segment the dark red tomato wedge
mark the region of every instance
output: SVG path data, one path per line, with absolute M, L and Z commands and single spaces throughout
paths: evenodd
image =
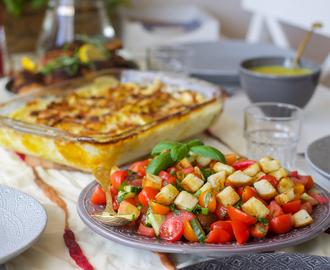
M 236 170 L 243 170 L 249 167 L 255 163 L 257 162 L 253 160 L 242 160 L 244 161 L 239 161 L 231 166 Z
M 281 207 L 285 213 L 291 213 L 293 214 L 299 211 L 300 210 L 301 200 L 297 200 L 297 201 L 290 202 L 282 205 Z
M 238 220 L 244 223 L 248 226 L 250 226 L 254 224 L 258 221 L 257 218 L 251 216 L 236 208 L 232 206 L 228 206 L 227 208 L 229 217 L 232 221 L 237 220 Z
M 256 238 L 262 238 L 266 237 L 267 234 L 269 229 L 269 224 L 267 225 L 265 225 L 259 222 L 257 222 L 257 223 L 250 227 L 250 232 L 251 236 L 252 236 Z
M 210 228 L 212 229 L 210 230 L 214 230 L 214 228 L 218 227 L 220 229 L 225 230 L 228 234 L 229 232 L 230 237 L 228 241 L 232 241 L 236 239 L 235 238 L 233 230 L 231 223 L 231 221 L 217 221 L 212 224 Z
M 303 210 L 302 209 L 306 210 L 309 215 L 311 215 L 313 211 L 313 207 L 308 201 L 303 203 L 302 203 L 299 208 L 299 210 Z
M 205 243 L 224 243 L 228 242 L 230 238 L 230 234 L 224 230 L 221 229 L 217 227 L 214 228 L 214 229 L 210 231 L 206 237 Z
M 312 197 L 319 202 L 321 204 L 323 204 L 329 201 L 330 200 L 325 197 L 319 194 L 312 193 L 308 193 L 310 194 L 308 195 Z
M 288 213 L 290 214 L 286 214 L 273 218 L 269 223 L 270 227 L 271 228 L 269 229 L 278 234 L 282 234 L 287 232 L 290 231 L 293 226 L 293 219 L 292 214 Z
M 179 240 L 182 237 L 183 233 L 183 225 L 182 221 L 178 218 L 173 218 L 166 220 L 160 227 L 159 231 L 160 237 L 168 241 L 172 241 L 171 242 Z
M 243 222 L 238 220 L 235 220 L 231 222 L 231 223 L 236 240 L 239 244 L 243 244 L 244 243 L 249 239 L 250 233 L 249 227 Z
M 215 214 L 219 220 L 223 220 L 227 218 L 228 217 L 228 213 L 227 209 L 223 206 L 217 203 L 216 206 Z
M 270 220 L 279 216 L 284 215 L 284 212 L 282 208 L 277 204 L 275 200 L 274 200 L 272 201 L 271 201 L 268 207 L 267 207 L 270 211 L 267 217 L 265 217 L 269 220 Z
M 186 220 L 190 221 L 195 218 L 196 218 L 196 214 L 195 216 L 194 214 L 187 211 L 181 210 L 182 211 L 178 211 L 178 213 L 172 212 L 168 212 L 166 215 L 166 220 L 168 219 L 175 218 L 179 218 L 183 223 Z
M 140 223 L 139 227 L 137 232 L 147 236 L 153 237 L 157 237 L 155 232 L 153 228 L 151 226 L 151 228 L 144 225 L 145 224 Z
M 244 187 L 238 187 L 237 189 L 237 193 L 241 198 L 243 193 Z

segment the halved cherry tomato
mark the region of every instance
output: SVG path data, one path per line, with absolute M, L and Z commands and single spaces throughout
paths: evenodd
M 112 185 L 111 184 L 110 190 L 112 197 L 116 195 L 118 195 L 118 190 Z
M 194 171 L 194 170 L 193 166 L 188 166 L 190 167 L 187 167 L 181 170 L 182 173 L 184 174 L 188 174 Z
M 274 176 L 270 175 L 265 175 L 263 176 L 257 181 L 266 180 L 276 189 L 277 189 L 278 183 L 278 181 Z
M 312 177 L 309 175 L 305 176 L 300 176 L 302 177 L 306 177 L 307 179 L 307 183 L 305 185 L 305 189 L 307 190 L 313 187 L 314 186 L 314 182 Z
M 298 182 L 294 182 L 294 193 L 297 194 L 301 195 L 302 194 L 305 192 L 305 186 L 302 184 Z
M 136 162 L 130 165 L 128 169 L 136 173 L 138 173 L 138 165 L 142 164 L 144 161 L 139 161 L 137 162 Z
M 238 243 L 241 244 L 242 244 L 248 240 L 250 235 L 250 231 L 248 226 L 243 222 L 238 220 L 235 220 L 231 222 L 231 223 L 235 237 Z
M 265 218 L 269 220 L 270 220 L 279 216 L 284 215 L 284 212 L 282 208 L 277 204 L 275 200 L 273 200 L 273 202 L 272 200 L 267 208 L 270 210 L 268 211 L 270 211 L 267 217 Z
M 92 196 L 91 203 L 93 204 L 97 204 L 101 205 L 102 204 L 106 204 L 106 196 L 104 191 L 98 184 L 95 188 L 95 189 Z
M 128 172 L 124 170 L 120 170 L 115 172 L 111 175 L 111 184 L 116 188 L 120 188 L 121 184 L 124 182 L 126 176 L 128 176 Z
M 223 206 L 217 203 L 216 206 L 215 214 L 219 220 L 223 220 L 228 217 L 228 213 L 227 208 L 226 208 Z
M 156 201 L 152 200 L 149 201 L 149 202 L 151 210 L 152 210 L 154 214 L 165 215 L 171 210 L 170 207 L 164 205 Z
M 242 197 L 243 192 L 244 188 L 245 187 L 238 187 L 237 190 L 237 194 L 240 196 L 238 197 Z
M 299 208 L 299 210 L 303 210 L 302 209 L 306 210 L 309 215 L 311 215 L 313 211 L 313 207 L 308 201 L 303 203 L 302 203 Z
M 255 224 L 258 221 L 257 218 L 251 216 L 247 214 L 242 211 L 237 209 L 234 207 L 229 205 L 227 208 L 229 216 L 232 221 L 237 220 L 238 220 L 244 223 L 248 226 Z
M 165 171 L 161 171 L 158 175 L 159 176 L 164 180 L 166 180 L 174 176 L 171 175 L 171 174 Z
M 137 232 L 147 236 L 153 237 L 157 237 L 155 232 L 153 228 L 151 226 L 151 228 L 144 225 L 145 224 L 140 223 L 139 227 L 137 231 Z
M 224 155 L 224 156 L 226 160 L 226 164 L 230 166 L 231 166 L 235 163 L 237 159 L 236 154 L 228 154 Z
M 204 208 L 208 208 L 211 213 L 215 212 L 216 208 L 216 199 L 214 195 L 211 190 L 206 190 L 200 194 L 199 199 L 199 204 Z
M 165 185 L 171 184 L 175 186 L 176 184 L 176 178 L 172 176 L 172 175 L 165 171 L 161 171 L 158 176 L 159 176 L 163 179 L 162 183 L 162 187 L 167 186 Z
M 284 211 L 286 213 L 291 213 L 293 214 L 299 211 L 300 210 L 301 200 L 299 200 L 291 202 L 281 205 L 281 207 Z
M 217 227 L 221 229 L 226 231 L 230 235 L 230 239 L 227 241 L 231 241 L 235 240 L 235 237 L 231 223 L 231 221 L 217 221 L 212 224 L 210 228 L 212 230 L 214 230 L 215 227 Z
M 174 173 L 178 170 L 174 167 L 169 167 L 171 168 L 167 168 L 166 171 L 167 172 L 169 173 L 174 172 Z
M 253 237 L 258 238 L 262 238 L 266 237 L 267 234 L 269 229 L 269 224 L 267 225 L 265 225 L 259 222 L 257 222 L 257 223 L 250 227 L 250 233 Z
M 293 171 L 290 173 L 290 177 L 299 178 L 299 176 L 298 171 Z
M 229 233 L 224 230 L 221 229 L 217 227 L 216 227 L 208 233 L 206 237 L 205 243 L 225 243 L 229 241 L 230 237 Z
M 155 200 L 155 196 L 159 193 L 159 191 L 151 187 L 146 187 L 139 193 L 138 197 L 140 202 L 143 206 L 148 206 L 149 199 L 150 200 Z
M 183 235 L 188 241 L 195 242 L 199 242 L 199 240 L 196 235 L 190 223 L 190 221 L 186 220 L 185 220 L 183 224 Z
M 140 176 L 144 176 L 146 175 L 146 171 L 147 167 L 148 166 L 150 162 L 149 160 L 146 160 L 144 161 L 137 166 L 138 174 L 142 175 Z
M 297 182 L 303 184 L 304 186 L 308 183 L 308 179 L 303 177 L 295 178 L 296 177 L 291 177 L 291 178 L 293 182 Z
M 258 196 L 257 195 L 257 191 L 253 188 L 249 186 L 245 186 L 247 187 L 244 187 L 243 192 L 241 198 L 242 196 L 242 201 L 243 203 L 247 202 L 250 198 Z
M 183 224 L 181 220 L 176 218 L 172 218 L 165 221 L 160 227 L 159 231 L 160 237 L 168 241 L 172 241 L 171 242 L 179 240 L 182 236 L 184 229 Z
M 183 223 L 186 220 L 190 221 L 195 218 L 196 218 L 196 214 L 195 216 L 194 214 L 184 210 L 180 210 L 182 211 L 178 211 L 178 213 L 170 212 L 166 214 L 166 219 L 177 218 L 179 218 Z
M 238 161 L 238 162 L 232 165 L 232 167 L 236 170 L 243 170 L 249 167 L 255 163 L 257 162 L 253 160 L 241 160 L 243 161 Z
M 329 201 L 330 200 L 325 197 L 319 194 L 312 193 L 308 193 L 310 194 L 308 195 L 312 197 L 319 202 L 321 204 L 323 204 Z
M 285 214 L 274 218 L 269 222 L 270 228 L 273 232 L 280 234 L 290 231 L 293 226 L 293 219 L 292 214 L 288 213 L 290 214 Z

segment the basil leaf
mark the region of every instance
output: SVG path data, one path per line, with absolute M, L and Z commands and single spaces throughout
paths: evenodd
M 226 164 L 226 160 L 223 154 L 218 150 L 210 146 L 203 145 L 201 146 L 195 146 L 190 149 L 192 152 L 198 155 L 214 159 L 223 163 Z
M 200 140 L 196 139 L 197 140 L 193 140 L 188 143 L 188 146 L 191 147 L 203 145 L 205 144 Z
M 155 156 L 159 154 L 163 151 L 167 149 L 171 150 L 173 147 L 177 145 L 181 145 L 181 143 L 175 142 L 163 141 L 165 142 L 161 142 L 156 145 L 152 150 L 151 155 L 154 156 Z
M 189 152 L 189 148 L 187 144 L 180 144 L 182 145 L 177 145 L 172 148 L 171 151 L 171 156 L 174 161 L 179 161 L 181 160 L 188 155 Z
M 175 163 L 172 158 L 170 152 L 165 152 L 161 154 L 157 157 L 157 158 L 151 161 L 150 162 L 148 166 L 147 165 L 146 173 L 149 173 L 154 175 L 158 175 L 160 171 L 162 171 L 169 167 L 170 167 Z
M 203 199 L 205 207 L 206 209 L 208 205 L 209 204 L 209 200 L 212 196 L 212 193 L 211 192 L 207 192 L 204 196 Z

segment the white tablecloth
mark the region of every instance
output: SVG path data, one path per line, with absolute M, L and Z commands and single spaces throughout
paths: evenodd
M 48 199 L 34 182 L 32 170 L 13 153 L 0 147 L 0 184 L 9 186 L 19 189 L 40 201 L 45 208 L 48 216 L 48 223 L 45 231 L 39 240 L 25 252 L 8 262 L 7 265 L 10 270 L 61 269 L 80 269 L 70 257 L 62 237 L 64 230 L 64 212 Z M 148 251 L 130 248 L 105 239 L 92 231 L 80 220 L 76 211 L 76 203 L 81 189 L 93 180 L 92 175 L 75 172 L 71 172 L 52 170 L 46 170 L 38 167 L 38 172 L 44 181 L 54 187 L 67 204 L 69 212 L 69 224 L 76 236 L 77 241 L 91 264 L 97 269 L 166 269 L 160 262 L 158 256 Z M 298 148 L 298 152 L 304 152 L 311 142 L 330 133 L 329 117 L 330 113 L 330 90 L 320 85 L 317 89 L 315 95 L 305 110 L 305 119 L 301 141 Z M 239 91 L 234 95 L 226 100 L 224 112 L 219 121 L 212 129 L 222 140 L 239 153 L 245 154 L 244 142 L 242 130 L 243 118 L 243 109 L 250 103 L 243 91 Z M 292 252 L 319 255 L 330 256 L 330 235 L 323 234 L 299 246 L 287 248 L 278 252 Z M 314 171 L 303 158 L 299 157 L 296 163 L 296 167 L 313 176 L 316 182 L 330 190 L 330 181 Z M 172 256 L 178 268 L 207 258 L 203 256 L 173 254 Z M 226 154 L 232 151 L 216 140 L 203 133 L 193 137 L 198 138 L 211 145 L 218 148 Z M 13 96 L 3 89 L 3 79 L 0 86 L 0 100 L 5 101 Z

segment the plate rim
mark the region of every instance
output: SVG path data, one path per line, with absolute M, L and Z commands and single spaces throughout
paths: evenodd
M 328 136 L 325 136 L 313 141 L 313 142 L 309 144 L 305 152 L 305 156 L 306 160 L 312 168 L 320 174 L 328 179 L 330 179 L 330 173 L 328 173 L 323 170 L 316 165 L 313 161 L 309 154 L 310 149 L 316 145 L 318 143 L 325 140 L 325 139 L 330 138 L 330 135 L 326 135 Z
M 44 207 L 43 206 L 37 199 L 30 195 L 18 189 L 8 186 L 0 184 L 0 188 L 5 187 L 12 190 L 17 194 L 22 194 L 38 205 L 40 206 L 40 210 L 42 211 L 42 219 L 39 221 L 44 223 L 43 224 L 39 231 L 26 243 L 24 245 L 18 246 L 15 250 L 5 254 L 1 257 L 0 258 L 0 264 L 6 262 L 19 255 L 25 251 L 35 243 L 42 235 L 45 230 L 48 223 L 48 218 L 47 213 Z
M 330 224 L 330 214 L 328 214 L 325 220 L 318 224 L 316 226 L 313 230 L 313 234 L 306 237 L 306 235 L 302 235 L 289 242 L 291 243 L 267 243 L 266 249 L 261 244 L 256 247 L 252 246 L 239 245 L 238 243 L 234 244 L 237 248 L 233 249 L 234 248 L 223 249 L 205 246 L 205 244 L 201 244 L 197 247 L 168 246 L 153 243 L 149 243 L 144 245 L 138 240 L 131 241 L 127 245 L 127 240 L 122 238 L 120 235 L 116 235 L 104 230 L 102 227 L 106 226 L 94 220 L 88 213 L 83 203 L 87 192 L 98 184 L 95 180 L 83 189 L 79 196 L 77 203 L 77 211 L 80 218 L 91 230 L 107 239 L 129 247 L 159 252 L 190 254 L 213 254 L 232 255 L 254 253 L 258 253 L 266 251 L 272 251 L 283 248 L 299 244 L 310 240 L 326 230 Z M 319 189 L 330 199 L 330 193 L 322 187 L 317 184 L 314 185 Z M 260 247 L 264 248 L 261 252 Z M 221 248 L 221 245 L 217 246 Z M 311 232 L 307 233 L 311 234 Z

